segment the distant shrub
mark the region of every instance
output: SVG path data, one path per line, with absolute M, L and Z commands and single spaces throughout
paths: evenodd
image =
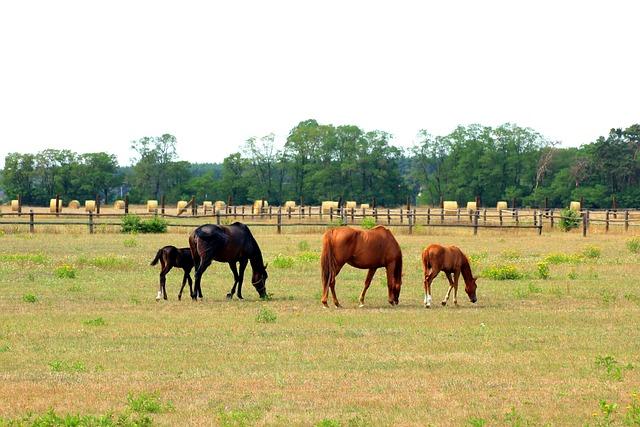
M 276 321 L 277 317 L 275 313 L 267 308 L 261 308 L 261 309 L 257 316 L 256 317 L 256 322 L 261 323 L 273 323 Z
M 580 214 L 576 211 L 568 209 L 561 210 L 561 217 L 559 223 L 560 229 L 566 232 L 579 227 L 581 219 Z
M 598 247 L 594 245 L 589 245 L 584 248 L 582 252 L 582 255 L 587 258 L 593 258 L 591 259 L 599 258 L 601 255 L 601 249 Z
M 135 412 L 140 413 L 159 413 L 165 411 L 165 405 L 160 401 L 158 393 L 149 393 L 143 392 L 135 396 L 132 392 L 127 395 L 127 404 L 130 409 Z
M 505 266 L 492 266 L 488 267 L 483 270 L 482 275 L 487 278 L 497 280 L 514 280 L 521 279 L 524 275 L 518 271 L 516 267 L 512 265 L 507 265 Z
M 158 215 L 146 220 L 142 220 L 138 215 L 128 214 L 123 217 L 121 225 L 123 233 L 165 233 L 167 230 L 167 221 L 157 216 Z
M 281 255 L 283 254 L 279 254 L 272 260 L 272 265 L 276 268 L 282 269 L 289 268 L 293 267 L 294 263 L 294 258 L 289 256 Z
M 638 237 L 634 237 L 626 242 L 626 245 L 629 251 L 633 253 L 640 253 L 640 238 Z
M 365 229 L 371 229 L 375 227 L 376 226 L 376 222 L 374 218 L 372 217 L 364 217 L 361 223 L 361 227 Z
M 76 277 L 76 269 L 71 265 L 66 264 L 59 267 L 57 267 L 54 271 L 55 275 L 59 278 L 72 279 Z
M 538 277 L 545 280 L 549 278 L 550 276 L 550 271 L 549 266 L 547 262 L 542 261 L 537 263 L 537 271 Z

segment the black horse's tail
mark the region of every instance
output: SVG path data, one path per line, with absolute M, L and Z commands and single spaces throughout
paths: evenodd
M 151 262 L 150 264 L 151 266 L 155 266 L 161 258 L 163 250 L 162 248 L 160 249 L 159 249 L 155 257 Z

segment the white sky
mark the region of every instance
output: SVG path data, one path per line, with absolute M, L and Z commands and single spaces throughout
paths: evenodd
M 299 121 L 315 117 L 320 123 L 355 124 L 367 130 L 379 129 L 393 133 L 395 145 L 410 146 L 419 128 L 446 135 L 458 124 L 479 123 L 494 126 L 508 121 L 533 128 L 552 139 L 573 146 L 592 141 L 613 127 L 625 127 L 640 120 L 640 42 L 638 1 L 386 1 L 134 1 L 23 1 L 0 2 L 0 166 L 9 151 L 34 152 L 47 148 L 67 148 L 78 152 L 107 151 L 117 155 L 121 164 L 129 164 L 131 140 L 170 132 L 177 137 L 180 159 L 201 162 L 219 161 L 239 148 L 248 137 L 275 133 L 280 142 Z

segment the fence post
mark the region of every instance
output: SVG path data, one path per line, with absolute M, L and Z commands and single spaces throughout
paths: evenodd
M 89 225 L 88 223 L 89 229 L 89 233 L 92 234 L 94 233 L 93 213 L 90 210 L 89 215 Z
M 549 215 L 550 213 L 550 228 L 553 229 L 554 227 L 554 209 L 551 209 Z
M 197 214 L 197 207 L 196 203 L 195 196 L 192 196 L 191 201 L 191 212 L 192 216 L 198 215 Z
M 374 207 L 374 216 L 376 224 L 378 223 L 378 208 L 376 207 Z M 375 203 L 375 199 L 374 197 L 374 201 Z
M 609 232 L 609 224 L 610 212 L 608 209 L 606 210 L 605 219 L 606 223 L 605 224 L 605 232 Z
M 539 213 L 538 234 L 539 235 L 543 234 L 542 233 L 543 223 L 543 214 L 541 210 Z
M 473 214 L 473 231 L 474 235 L 477 235 L 478 229 L 478 223 L 479 215 L 479 211 L 476 209 Z
M 533 214 L 533 222 L 534 226 L 537 226 L 537 211 L 538 210 L 534 209 Z
M 502 209 L 499 209 L 499 223 L 502 228 L 503 225 L 503 220 Z
M 34 213 L 32 209 L 31 208 L 29 215 L 29 221 L 30 233 L 34 233 Z
M 400 208 L 400 222 L 402 225 L 403 221 L 403 210 L 404 209 Z
M 487 209 L 485 208 L 483 208 L 483 222 L 486 226 L 487 220 Z
M 355 209 L 353 206 L 351 209 L 351 222 L 353 223 L 355 222 L 354 217 L 354 213 Z
M 20 217 L 22 212 L 22 199 L 21 194 L 18 194 L 18 199 L 17 197 L 18 203 L 18 217 Z
M 428 207 L 427 210 L 427 225 L 429 225 L 431 221 L 431 214 L 430 207 Z M 415 209 L 414 210 L 415 212 Z
M 126 195 L 125 196 L 125 214 L 128 214 L 129 210 L 129 198 L 128 194 Z
M 441 208 L 440 206 L 441 212 L 441 223 L 444 223 L 444 213 L 445 213 L 443 205 L 441 203 Z
M 333 207 L 330 207 L 329 211 L 330 217 L 330 222 L 334 221 L 333 220 Z
M 281 207 L 279 207 L 277 215 L 277 234 L 281 234 L 282 216 Z
M 291 218 L 291 214 L 292 208 L 290 205 L 287 209 L 288 213 L 288 217 L 289 221 Z
M 165 212 L 165 197 L 164 193 L 161 197 L 161 214 L 164 218 Z
M 459 223 L 461 218 L 460 209 L 461 208 L 457 208 L 457 222 Z
M 513 214 L 514 218 L 515 216 L 515 222 L 517 227 L 519 224 L 519 216 L 518 209 L 514 207 Z
M 587 235 L 588 214 L 588 211 L 586 211 L 582 216 L 583 233 L 583 237 L 586 237 Z
M 270 204 L 269 209 L 269 219 L 272 219 L 272 207 Z
M 388 225 L 392 224 L 391 223 L 391 219 L 390 210 L 388 207 L 387 211 L 387 215 Z
M 221 221 L 220 218 L 221 214 L 220 216 L 220 210 L 218 210 L 220 209 L 216 210 L 216 224 L 219 225 L 220 225 Z
M 58 217 L 59 211 L 60 210 L 59 207 L 60 203 L 59 202 L 59 194 L 56 194 L 55 201 L 55 209 L 56 217 Z
M 95 197 L 96 205 L 96 214 L 99 215 L 100 213 L 100 198 L 98 194 L 96 194 L 96 199 Z
M 629 211 L 627 210 L 625 210 L 624 219 L 624 228 L 625 232 L 627 232 L 629 227 Z
M 415 219 L 415 217 L 413 217 L 411 213 L 412 213 L 410 209 L 407 213 L 407 217 L 409 228 L 409 234 L 411 235 L 413 232 L 413 223 Z M 415 213 L 415 210 L 414 211 Z

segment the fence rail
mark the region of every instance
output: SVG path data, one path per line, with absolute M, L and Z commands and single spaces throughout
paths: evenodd
M 416 227 L 443 227 L 472 228 L 475 235 L 480 228 L 495 229 L 535 229 L 539 235 L 544 229 L 554 230 L 562 219 L 577 219 L 563 217 L 560 212 L 553 209 L 490 209 L 482 208 L 471 211 L 464 209 L 449 210 L 439 208 L 381 209 L 331 208 L 323 211 L 322 207 L 312 206 L 289 208 L 269 206 L 255 211 L 249 206 L 229 206 L 219 210 L 197 214 L 199 207 L 195 206 L 190 215 L 169 214 L 160 211 L 135 213 L 141 216 L 160 216 L 168 220 L 168 227 L 196 227 L 202 224 L 187 221 L 196 219 L 223 224 L 238 220 L 245 222 L 249 220 L 248 225 L 258 227 L 275 227 L 279 234 L 286 227 L 324 227 L 345 224 L 359 225 L 367 219 L 377 224 L 406 228 L 411 235 Z M 119 226 L 125 214 L 121 212 L 39 212 L 32 209 L 27 212 L 0 212 L 0 225 L 11 225 L 28 226 L 30 232 L 35 232 L 36 226 L 52 225 L 57 226 L 76 225 L 85 226 L 90 233 L 94 233 L 96 226 Z M 619 227 L 626 232 L 632 227 L 640 226 L 640 212 L 627 210 L 581 210 L 578 218 L 584 237 L 588 234 L 590 226 L 604 226 L 605 233 L 614 227 Z M 186 221 L 177 223 L 177 219 Z

